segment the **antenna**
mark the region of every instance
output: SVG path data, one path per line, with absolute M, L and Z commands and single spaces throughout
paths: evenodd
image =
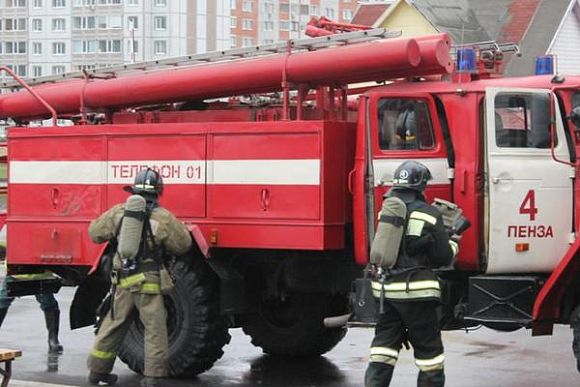
M 459 79 L 457 92 L 460 94 L 463 92 L 462 89 L 462 83 L 463 73 L 459 71 Z M 462 23 L 461 38 L 460 43 L 462 47 L 464 44 L 464 29 L 465 25 L 466 24 Z M 458 65 L 457 61 L 459 56 L 463 57 L 465 55 L 465 51 L 458 51 L 462 54 L 456 56 L 456 70 Z

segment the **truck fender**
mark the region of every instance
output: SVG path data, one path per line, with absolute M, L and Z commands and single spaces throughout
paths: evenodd
M 198 225 L 194 224 L 186 224 L 187 229 L 189 230 L 193 238 L 202 254 L 206 259 L 210 258 L 210 250 L 209 244 L 205 238 Z

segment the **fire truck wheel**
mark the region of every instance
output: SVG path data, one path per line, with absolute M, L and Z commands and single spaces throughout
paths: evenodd
M 302 357 L 320 355 L 325 353 L 332 349 L 346 334 L 346 327 L 332 328 L 326 328 L 322 322 L 325 317 L 340 315 L 347 312 L 347 301 L 345 296 L 333 296 L 322 294 L 305 294 L 301 293 L 287 296 L 284 300 L 278 299 L 266 301 L 261 306 L 259 311 L 247 317 L 242 326 L 245 333 L 251 337 L 252 344 L 262 348 L 264 353 L 281 356 Z
M 183 263 L 179 262 L 170 269 L 176 277 L 175 287 L 169 295 L 165 296 L 165 305 L 167 310 L 168 318 L 169 359 L 169 371 L 172 376 L 193 376 L 210 369 L 213 365 L 223 354 L 223 346 L 229 343 L 230 337 L 226 321 L 220 316 L 217 279 L 203 262 L 196 261 L 189 270 L 185 269 Z M 119 353 L 119 358 L 129 366 L 135 372 L 142 373 L 144 365 L 144 354 L 143 341 L 144 331 L 143 326 L 136 315 Z

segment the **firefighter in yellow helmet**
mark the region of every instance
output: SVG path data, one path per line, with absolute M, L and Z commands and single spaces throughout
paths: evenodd
M 396 169 L 392 188 L 386 196 L 398 196 L 407 206 L 407 218 L 399 254 L 393 268 L 372 280 L 373 295 L 378 305 L 382 305 L 370 351 L 370 360 L 365 376 L 365 387 L 385 387 L 389 386 L 402 344 L 407 341 L 413 346 L 415 362 L 419 369 L 417 386 L 422 387 L 443 387 L 445 382 L 443 367 L 444 363 L 444 354 L 438 318 L 436 310 L 440 302 L 440 285 L 435 275 L 431 269 L 450 265 L 458 249 L 457 243 L 450 240 L 439 211 L 433 206 L 427 204 L 423 195 L 427 183 L 431 178 L 431 173 L 423 164 L 413 161 L 406 161 Z
M 162 385 L 163 378 L 169 376 L 168 361 L 167 313 L 164 305 L 162 292 L 164 273 L 163 253 L 166 251 L 176 256 L 185 254 L 192 246 L 191 236 L 185 226 L 171 212 L 157 204 L 157 200 L 163 189 L 162 177 L 151 168 L 138 172 L 133 186 L 124 189 L 145 199 L 147 216 L 143 217 L 134 211 L 128 209 L 129 198 L 126 204 L 116 205 L 91 223 L 89 227 L 89 235 L 96 244 L 119 239 L 119 246 L 114 257 L 111 279 L 113 292 L 112 303 L 99 328 L 92 351 L 87 361 L 87 365 L 90 372 L 88 377 L 90 384 L 115 385 L 118 376 L 111 374 L 114 362 L 125 335 L 130 326 L 133 309 L 138 309 L 140 319 L 144 326 L 144 377 L 141 382 L 142 387 L 150 387 Z M 135 257 L 130 260 L 122 259 L 121 243 L 123 239 L 123 222 L 135 221 L 140 218 L 144 226 L 138 235 L 139 249 Z

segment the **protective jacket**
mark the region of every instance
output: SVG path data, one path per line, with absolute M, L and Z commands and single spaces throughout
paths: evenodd
M 441 292 L 439 283 L 432 269 L 451 265 L 458 248 L 456 243 L 450 239 L 444 227 L 441 215 L 436 208 L 426 203 L 422 195 L 417 192 L 410 196 L 408 190 L 391 190 L 389 194 L 399 196 L 407 205 L 407 221 L 405 233 L 397 262 L 384 282 L 384 298 L 394 301 L 424 301 L 428 300 L 439 301 Z M 381 285 L 377 279 L 372 282 L 373 293 L 374 297 L 380 297 Z

